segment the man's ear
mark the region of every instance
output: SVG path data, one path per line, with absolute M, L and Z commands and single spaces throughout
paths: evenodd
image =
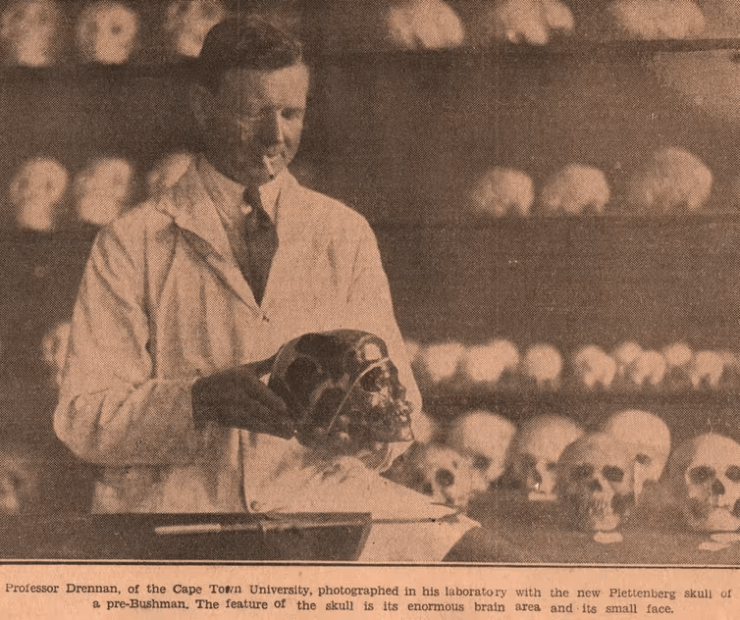
M 192 113 L 198 125 L 201 130 L 206 130 L 210 120 L 213 116 L 215 103 L 213 93 L 200 83 L 191 83 L 189 90 L 189 105 Z

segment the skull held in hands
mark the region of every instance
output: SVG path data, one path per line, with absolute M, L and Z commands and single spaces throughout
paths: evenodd
M 557 496 L 575 525 L 581 529 L 592 531 L 610 531 L 616 529 L 625 517 L 629 516 L 634 503 L 634 496 L 632 490 L 632 461 L 630 452 L 626 447 L 605 433 L 588 433 L 568 446 L 563 452 L 559 460 L 556 487 Z
M 297 440 L 306 445 L 328 448 L 340 453 L 351 454 L 363 449 L 375 450 L 382 444 L 413 439 L 410 422 L 411 405 L 406 399 L 406 389 L 399 381 L 397 368 L 389 358 L 385 342 L 373 334 L 355 330 L 339 330 L 327 332 L 306 334 L 285 344 L 279 351 L 273 366 L 268 386 L 284 399 L 294 416 L 292 422 Z
M 729 438 L 715 433 L 705 433 L 680 445 L 671 456 L 668 467 L 668 479 L 671 490 L 678 503 L 689 526 L 692 530 L 705 532 L 734 531 L 740 528 L 740 444 Z

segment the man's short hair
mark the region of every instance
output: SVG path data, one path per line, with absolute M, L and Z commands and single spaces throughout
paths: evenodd
M 221 75 L 230 69 L 241 68 L 269 71 L 289 67 L 303 62 L 303 51 L 300 41 L 263 18 L 254 16 L 229 18 L 212 27 L 206 36 L 197 63 L 197 80 L 214 93 L 219 89 Z

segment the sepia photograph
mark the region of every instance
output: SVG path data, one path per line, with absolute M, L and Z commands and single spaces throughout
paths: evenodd
M 0 0 L 0 239 L 0 563 L 6 567 L 106 562 L 386 566 L 627 567 L 733 567 L 740 556 L 740 1 L 723 0 Z M 60 581 L 47 592 L 105 595 L 124 592 Z M 31 587 L 7 579 L 0 596 L 11 597 Z

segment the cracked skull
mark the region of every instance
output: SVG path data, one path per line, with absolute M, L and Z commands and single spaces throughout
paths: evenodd
M 268 386 L 284 399 L 295 416 L 293 423 L 298 440 L 306 444 L 332 444 L 342 452 L 352 453 L 364 448 L 374 449 L 380 444 L 413 439 L 410 423 L 411 404 L 406 400 L 406 389 L 399 381 L 397 368 L 389 358 L 385 342 L 375 335 L 355 330 L 339 330 L 330 332 L 306 334 L 289 342 L 280 349 L 274 363 Z
M 454 422 L 450 430 L 447 440 L 448 445 L 468 459 L 473 472 L 473 490 L 479 492 L 487 490 L 503 473 L 507 464 L 510 445 L 516 431 L 515 425 L 503 416 L 483 410 L 466 413 Z
M 668 479 L 672 491 L 690 528 L 696 531 L 708 532 L 723 531 L 734 531 L 740 528 L 740 444 L 729 438 L 715 433 L 707 433 L 694 438 L 680 445 L 671 456 L 668 468 Z
M 656 482 L 660 479 L 670 452 L 671 444 L 670 430 L 665 422 L 657 416 L 646 411 L 634 410 L 625 410 L 616 413 L 609 417 L 603 425 L 602 430 L 622 443 L 630 450 L 634 463 L 634 473 L 633 484 L 635 498 L 639 500 L 646 482 Z
M 610 531 L 616 529 L 631 510 L 634 502 L 631 483 L 632 473 L 632 463 L 629 451 L 612 437 L 604 433 L 588 433 L 568 446 L 563 452 L 558 462 L 558 470 L 556 488 L 558 499 L 568 512 L 574 523 L 581 529 L 592 531 Z
M 579 425 L 566 417 L 550 415 L 541 415 L 533 418 L 522 424 L 513 442 L 511 470 L 512 476 L 522 487 L 530 491 L 530 499 L 555 500 L 554 491 L 558 461 L 564 449 L 582 435 L 583 431 Z

